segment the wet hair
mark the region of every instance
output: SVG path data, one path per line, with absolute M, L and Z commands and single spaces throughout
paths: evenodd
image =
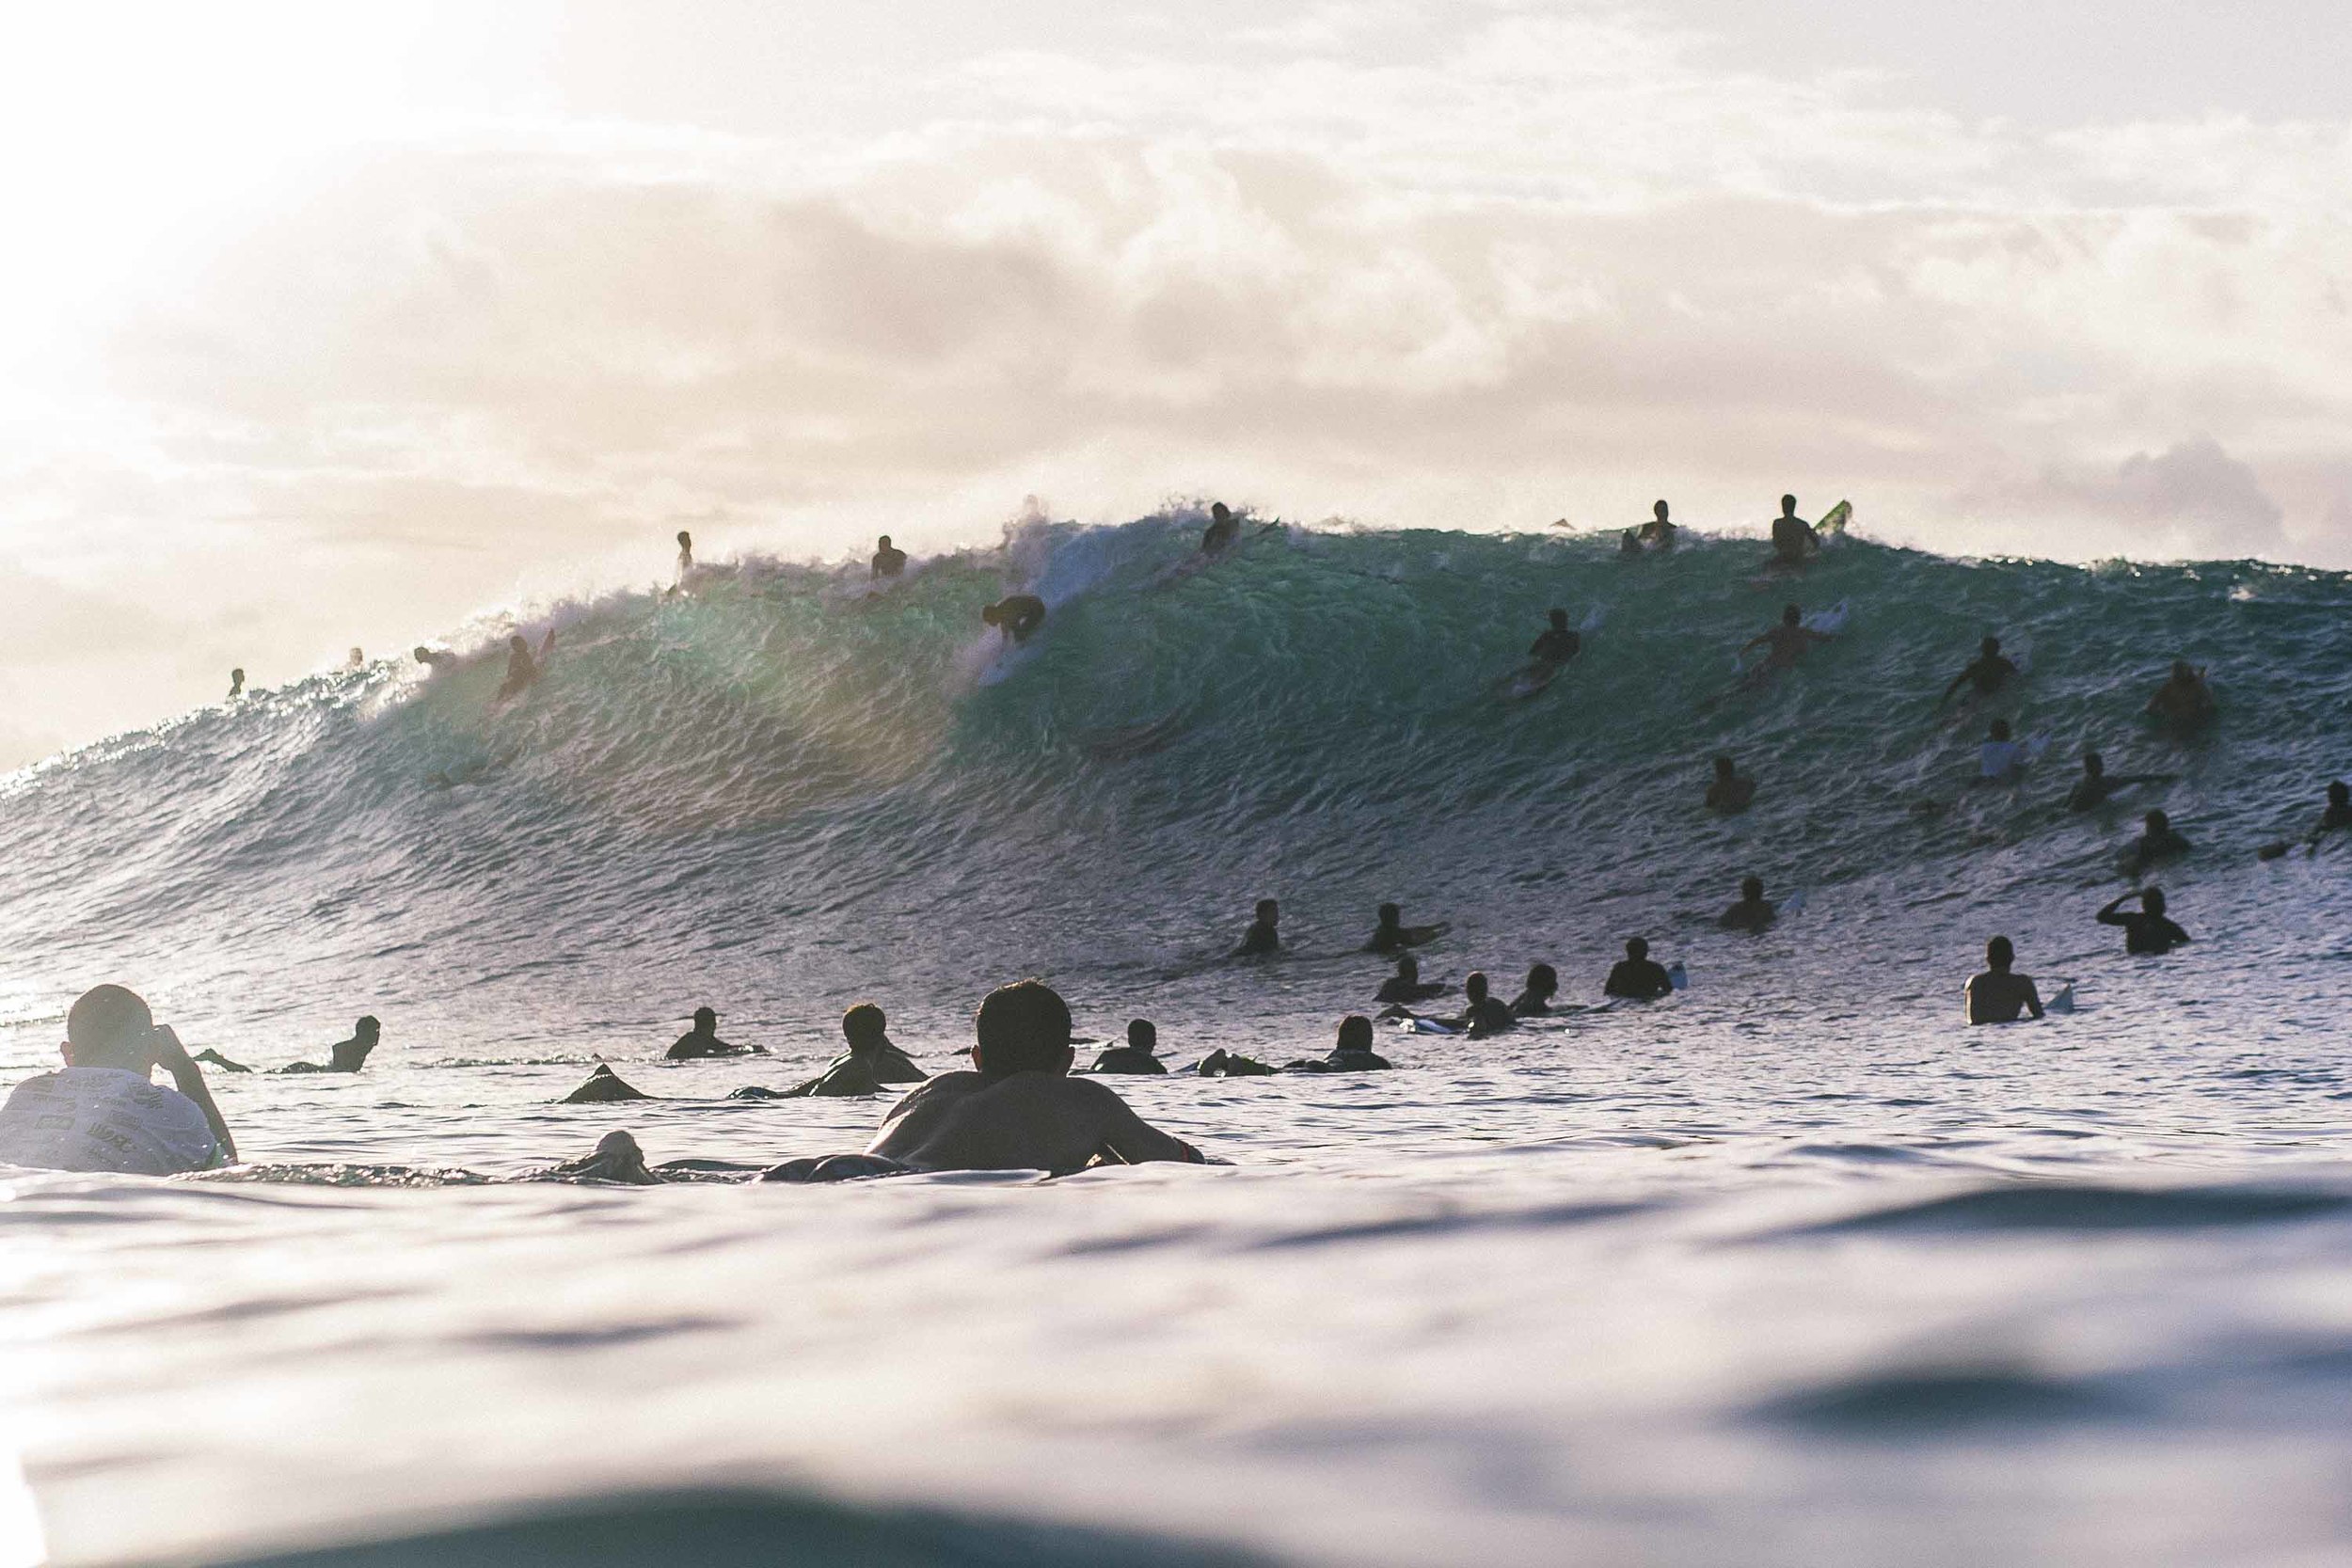
M 1212 515 L 1220 520 L 1230 516 L 1230 510 L 1225 503 L 1219 501 L 1212 503 L 1211 510 Z
M 510 634 L 509 642 L 510 649 L 528 650 L 528 640 L 520 633 Z
M 2007 970 L 2014 961 L 2014 946 L 2008 937 L 1995 935 L 1988 942 L 1986 948 L 1986 958 L 1989 967 L 1997 970 Z
M 1475 1002 L 1484 998 L 1489 990 L 1489 982 L 1487 976 L 1482 972 L 1472 972 L 1464 982 L 1465 994 L 1470 1001 Z
M 413 657 L 419 662 L 427 662 L 430 650 L 426 645 L 418 645 L 412 650 Z
M 706 1006 L 696 1008 L 692 1015 L 692 1020 L 698 1026 L 707 1022 L 715 1023 L 717 1016 L 714 1008 Z
M 245 675 L 245 672 L 242 667 L 232 668 L 231 673 L 233 679 L 242 680 Z
M 1340 1022 L 1335 1050 L 1341 1053 L 1369 1053 L 1373 1047 L 1374 1032 L 1371 1021 L 1362 1015 L 1349 1015 Z
M 1802 620 L 1803 611 L 1799 605 L 1792 603 L 1784 606 L 1781 617 L 1782 624 L 1791 626 L 1799 625 Z
M 2343 804 L 2352 801 L 2352 785 L 2347 785 L 2344 782 L 2337 781 L 2329 784 L 2327 787 L 2326 795 L 2330 804 Z
M 1548 963 L 1538 963 L 1532 966 L 1528 974 L 1524 990 L 1548 995 L 1557 991 L 1558 986 L 1557 974 L 1553 967 Z
M 2005 719 L 1996 719 L 1992 721 L 1989 732 L 1989 737 L 1994 741 L 2008 741 L 2010 737 L 2010 727 Z
M 2143 910 L 2152 914 L 2163 915 L 2166 906 L 2166 899 L 2162 888 L 2153 886 L 2143 890 L 2141 902 Z
M 1150 1053 L 1154 1050 L 1156 1042 L 1156 1027 L 1151 1021 L 1140 1018 L 1130 1020 L 1126 1027 L 1125 1037 L 1129 1046 Z
M 380 1022 L 374 1015 L 363 1015 L 356 1021 L 354 1027 L 354 1036 L 380 1034 L 381 1029 Z
M 846 1011 L 840 1023 L 843 1035 L 853 1046 L 868 1042 L 879 1043 L 884 1036 L 886 1028 L 886 1016 L 882 1008 L 869 1001 L 862 1001 Z
M 975 1013 L 975 1064 L 985 1077 L 999 1078 L 1028 1070 L 1058 1070 L 1066 1065 L 1071 1044 L 1072 1018 L 1064 999 L 1039 979 L 1027 979 L 993 990 Z
M 1714 758 L 1713 767 L 1719 776 L 1727 778 L 1736 775 L 1736 763 L 1729 754 L 1720 754 Z
M 1664 520 L 1668 516 L 1669 508 L 1667 500 L 1661 499 L 1655 502 L 1653 508 L 1654 515 L 1660 520 Z
M 1408 980 L 1418 980 L 1418 959 L 1410 951 L 1399 954 L 1397 960 L 1397 977 Z
M 2104 772 L 2104 759 L 2101 753 L 2095 751 L 2087 751 L 2083 757 L 2086 772 L 2094 775 Z
M 1625 950 L 1629 959 L 1639 960 L 1646 958 L 1649 948 L 1645 939 L 1638 937 L 1627 940 Z
M 892 539 L 890 535 L 884 534 L 878 537 L 878 546 L 882 548 L 892 548 Z
M 1383 903 L 1378 907 L 1377 915 L 1380 922 L 1385 925 L 1401 923 L 1401 907 L 1394 903 Z
M 85 992 L 72 1006 L 67 1017 L 67 1033 L 74 1066 L 135 1065 L 154 1026 L 149 1004 L 126 988 L 103 983 Z
M 691 531 L 681 530 L 676 536 L 677 542 L 682 546 L 691 545 Z
M 1797 502 L 1797 498 L 1793 495 L 1785 495 L 1780 499 L 1784 514 L 1793 513 Z
M 1258 901 L 1255 907 L 1255 915 L 1261 919 L 1276 918 L 1279 914 L 1279 902 L 1269 897 Z
M 2159 832 L 2169 831 L 2169 818 L 2162 810 L 2151 810 L 2144 815 L 2143 821 L 2144 828 L 2151 832 Z
M 1741 880 L 1740 891 L 1743 899 L 1753 901 L 1761 900 L 1764 891 L 1764 882 L 1759 877 L 1750 876 Z
M 1547 612 L 1549 622 L 1554 627 L 1565 628 L 1567 621 L 1567 612 L 1565 609 L 1555 608 Z
M 2176 659 L 2171 665 L 2171 678 L 2175 680 L 2187 680 L 2195 678 L 2195 670 L 2185 659 Z

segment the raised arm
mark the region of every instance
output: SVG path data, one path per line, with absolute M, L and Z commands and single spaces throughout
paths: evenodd
M 239 1158 L 232 1137 L 211 1094 L 201 1072 L 169 1025 L 158 1025 L 155 1030 L 157 1062 L 169 1072 L 178 1090 L 199 1106 L 227 1164 L 236 1164 Z
M 2124 926 L 2130 923 L 2117 912 L 2124 903 L 2138 895 L 2137 889 L 2119 895 L 2099 911 L 2095 918 L 2101 924 L 2115 926 Z

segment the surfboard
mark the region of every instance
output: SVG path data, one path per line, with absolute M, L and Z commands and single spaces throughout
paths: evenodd
M 1844 539 L 1851 515 L 1851 507 L 1849 501 L 1842 499 L 1813 525 L 1817 535 L 1820 536 L 1825 546 L 1834 539 Z
M 1806 615 L 1800 624 L 1806 629 L 1826 636 L 1839 635 L 1845 629 L 1851 615 L 1851 600 L 1841 598 L 1836 605 L 1827 610 Z
M 1526 700 L 1543 691 L 1555 680 L 1565 666 L 1557 664 L 1531 664 L 1505 679 L 1502 691 L 1506 698 L 1515 701 Z

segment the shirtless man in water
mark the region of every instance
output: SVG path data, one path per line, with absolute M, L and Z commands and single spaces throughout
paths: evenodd
M 1740 651 L 1742 656 L 1760 647 L 1766 650 L 1765 657 L 1747 673 L 1748 684 L 1759 684 L 1780 671 L 1792 668 L 1803 654 L 1814 644 L 1830 641 L 1829 635 L 1804 626 L 1802 608 L 1795 604 L 1785 605 L 1778 624 L 1749 641 Z
M 926 1171 L 1040 1169 L 1061 1175 L 1097 1164 L 1131 1164 L 1156 1161 L 1205 1163 L 1198 1148 L 1147 1124 L 1107 1085 L 1069 1075 L 1073 1060 L 1071 1014 L 1063 999 L 1039 980 L 1000 987 L 985 999 L 975 1018 L 974 1070 L 940 1073 L 895 1105 L 866 1152 L 794 1160 L 763 1172 L 762 1180 L 821 1181 Z

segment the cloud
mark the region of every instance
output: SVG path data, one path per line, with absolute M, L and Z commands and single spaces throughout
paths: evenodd
M 2198 436 L 2155 453 L 2135 452 L 2105 473 L 2051 468 L 2031 480 L 1992 483 L 1961 498 L 1961 509 L 1991 518 L 1996 527 L 2020 534 L 2045 534 L 2056 528 L 2117 554 L 2141 559 L 2280 559 L 2290 545 L 2281 526 L 2285 511 L 2265 489 L 2254 471 L 2208 436 Z

